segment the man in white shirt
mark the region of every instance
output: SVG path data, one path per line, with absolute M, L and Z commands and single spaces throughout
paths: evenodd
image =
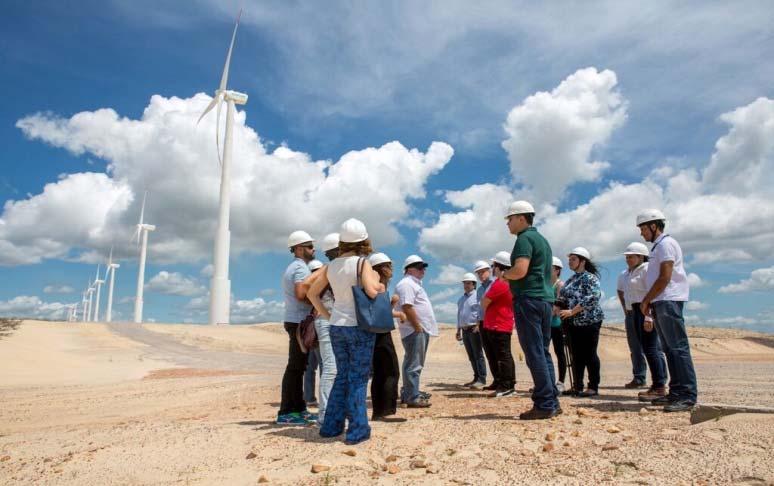
M 630 244 L 624 253 L 626 258 L 627 268 L 620 273 L 617 282 L 617 294 L 623 309 L 625 318 L 625 329 L 632 365 L 632 371 L 633 379 L 623 386 L 628 389 L 643 388 L 646 384 L 646 378 L 647 364 L 638 333 L 634 326 L 634 315 L 631 298 L 627 299 L 626 297 L 629 278 L 633 272 L 645 272 L 648 264 L 644 263 L 637 266 L 637 255 L 648 256 L 649 252 L 644 244 L 636 242 Z
M 645 316 L 652 315 L 665 352 L 670 377 L 669 392 L 666 396 L 653 400 L 653 404 L 664 405 L 664 412 L 690 411 L 695 405 L 697 400 L 697 381 L 683 315 L 683 308 L 689 297 L 689 284 L 684 267 L 681 247 L 675 239 L 664 233 L 666 219 L 662 212 L 656 209 L 647 209 L 637 216 L 637 224 L 644 239 L 652 244 L 646 278 L 648 291 L 641 303 L 641 311 Z
M 424 364 L 430 336 L 438 336 L 438 327 L 429 297 L 422 286 L 422 280 L 428 265 L 418 255 L 410 255 L 404 262 L 404 277 L 397 285 L 395 291 L 399 298 L 398 306 L 406 314 L 406 320 L 400 324 L 399 328 L 405 353 L 402 366 L 403 382 L 401 393 L 402 402 L 407 404 L 411 408 L 425 408 L 430 406 L 429 395 L 420 391 L 420 377 Z

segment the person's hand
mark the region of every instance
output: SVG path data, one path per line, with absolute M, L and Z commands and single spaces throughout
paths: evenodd
M 398 312 L 398 316 L 397 316 L 400 322 L 402 323 L 406 321 L 406 314 L 403 312 Z
M 569 318 L 573 316 L 573 314 L 572 310 L 561 310 L 559 313 L 559 315 L 561 319 L 565 319 Z
M 654 323 L 651 317 L 646 317 L 643 326 L 644 331 L 647 332 L 652 332 L 654 328 Z
M 462 340 L 461 330 L 457 330 L 456 335 L 456 340 L 458 341 Z
M 642 312 L 644 316 L 650 316 L 650 301 L 646 299 L 645 299 L 641 302 L 640 306 L 641 312 Z
M 474 333 L 478 333 L 479 331 L 479 325 L 477 324 L 473 327 L 472 332 Z
M 421 325 L 419 324 L 412 324 L 413 329 L 417 332 L 422 332 L 423 329 Z

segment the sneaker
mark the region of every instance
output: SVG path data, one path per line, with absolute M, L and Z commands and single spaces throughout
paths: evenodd
M 497 389 L 497 385 L 494 381 L 493 383 L 487 386 L 485 386 L 481 389 L 488 391 L 492 391 Z
M 420 391 L 419 394 L 420 398 L 422 398 L 426 400 L 429 400 L 432 396 L 432 394 L 428 392 L 422 391 Z
M 475 382 L 470 385 L 469 386 L 470 389 L 479 390 L 483 390 L 485 386 L 485 383 L 477 382 Z
M 305 401 L 307 406 L 316 407 L 318 406 L 318 401 L 316 400 L 312 400 L 310 401 Z
M 425 399 L 424 399 L 420 398 L 413 402 L 411 402 L 407 403 L 407 407 L 410 408 L 427 408 L 431 406 L 431 403 Z
M 557 410 L 545 410 L 533 408 L 525 412 L 521 413 L 519 416 L 519 420 L 540 420 L 549 419 L 558 415 Z
M 465 387 L 469 387 L 473 385 L 477 381 L 474 379 L 469 382 L 463 384 L 462 386 Z
M 281 425 L 306 425 L 307 421 L 298 413 L 289 413 L 287 414 L 279 415 L 276 420 L 276 424 Z
M 646 386 L 646 383 L 643 381 L 635 379 L 624 385 L 624 388 L 629 389 L 633 389 L 642 388 Z
M 638 393 L 638 400 L 642 402 L 650 402 L 653 400 L 663 397 L 667 396 L 666 387 L 651 387 L 646 391 Z
M 667 405 L 674 402 L 678 401 L 676 397 L 672 395 L 668 394 L 667 395 L 651 400 L 651 404 L 656 405 Z
M 300 413 L 300 415 L 305 421 L 312 423 L 316 423 L 318 419 L 318 414 L 316 414 L 312 413 L 307 410 L 304 411 Z
M 664 406 L 663 411 L 666 412 L 679 412 L 692 411 L 696 405 L 695 402 L 690 401 L 686 400 L 678 400 L 670 403 Z
M 563 393 L 565 390 L 565 386 L 563 382 L 557 382 L 555 386 L 559 392 L 559 393 Z
M 590 397 L 594 397 L 599 395 L 598 390 L 589 388 L 584 391 L 578 393 L 577 396 L 586 398 Z
M 494 398 L 499 398 L 511 396 L 515 394 L 515 390 L 513 388 L 505 390 L 505 389 L 498 390 L 488 395 L 489 397 Z
M 572 389 L 573 388 L 565 390 L 561 394 L 564 396 L 579 396 L 580 393 L 582 393 L 582 390 Z

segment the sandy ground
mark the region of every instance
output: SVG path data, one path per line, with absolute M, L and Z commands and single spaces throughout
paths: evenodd
M 603 367 L 600 399 L 562 399 L 563 415 L 550 421 L 520 422 L 513 417 L 530 406 L 527 390 L 531 385 L 525 364 L 517 360 L 518 397 L 492 400 L 458 386 L 471 375 L 465 355 L 449 329 L 432 342 L 422 384 L 433 393 L 432 409 L 399 411 L 407 423 L 374 423 L 372 440 L 351 448 L 340 439 L 320 439 L 315 427 L 279 427 L 273 424 L 279 399 L 279 382 L 288 351 L 285 332 L 275 325 L 212 327 L 186 325 L 72 324 L 27 321 L 10 337 L 0 340 L 0 484 L 365 484 L 586 484 L 597 482 L 619 484 L 774 484 L 774 415 L 741 414 L 690 426 L 687 413 L 665 414 L 636 402 L 636 393 L 620 386 L 630 379 L 626 345 L 622 328 L 604 328 L 600 346 Z M 774 336 L 732 330 L 693 328 L 691 332 L 702 402 L 729 403 L 774 407 Z M 328 466 L 329 470 L 313 474 L 312 465 Z

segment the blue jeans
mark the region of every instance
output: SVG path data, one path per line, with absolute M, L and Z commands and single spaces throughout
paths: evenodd
M 514 311 L 517 335 L 525 357 L 526 363 L 530 371 L 534 385 L 532 397 L 535 408 L 543 410 L 555 410 L 559 408 L 558 391 L 555 385 L 556 379 L 552 360 L 549 349 L 551 336 L 552 304 L 541 299 L 524 296 L 517 296 L 514 300 Z
M 416 402 L 419 397 L 420 389 L 420 378 L 422 370 L 424 366 L 426 354 L 429 342 L 429 335 L 423 331 L 415 332 L 401 340 L 405 349 L 402 367 L 403 381 L 403 386 L 401 390 L 401 398 L 403 402 L 408 403 Z
M 657 388 L 664 387 L 666 383 L 667 373 L 667 364 L 660 343 L 660 339 L 656 330 L 646 332 L 644 328 L 644 316 L 641 311 L 639 303 L 634 303 L 632 312 L 634 323 L 634 330 L 637 332 L 639 341 L 642 343 L 644 354 L 651 372 L 652 383 L 652 387 Z
M 485 384 L 487 374 L 485 360 L 480 332 L 473 332 L 473 327 L 462 329 L 462 338 L 465 349 L 474 373 L 474 381 L 477 383 Z
M 317 401 L 315 397 L 315 387 L 316 375 L 320 361 L 320 353 L 319 348 L 315 348 L 310 350 L 309 349 L 307 365 L 304 376 L 304 383 L 303 387 L 304 391 L 304 402 L 313 402 Z
M 646 379 L 646 359 L 640 339 L 640 334 L 635 326 L 635 322 L 634 310 L 625 312 L 625 328 L 628 346 L 630 352 L 630 356 L 632 364 L 632 370 L 633 378 L 640 382 L 645 383 Z
M 328 401 L 323 424 L 320 430 L 321 437 L 334 437 L 341 434 L 345 427 L 345 420 L 349 421 L 345 439 L 351 443 L 357 443 L 369 438 L 371 429 L 368 423 L 366 397 L 375 340 L 375 334 L 364 331 L 356 327 L 330 326 L 330 335 L 336 362 L 337 372 Z
M 670 377 L 669 386 L 669 394 L 671 398 L 697 403 L 697 380 L 692 360 L 688 338 L 684 322 L 683 313 L 684 302 L 678 301 L 658 301 L 651 304 L 652 314 L 656 329 L 661 339 L 665 354 Z
M 321 374 L 319 384 L 319 403 L 318 423 L 323 423 L 329 398 L 337 371 L 335 358 L 330 335 L 330 325 L 328 321 L 319 317 L 315 322 L 315 327 L 318 337 L 320 358 Z

